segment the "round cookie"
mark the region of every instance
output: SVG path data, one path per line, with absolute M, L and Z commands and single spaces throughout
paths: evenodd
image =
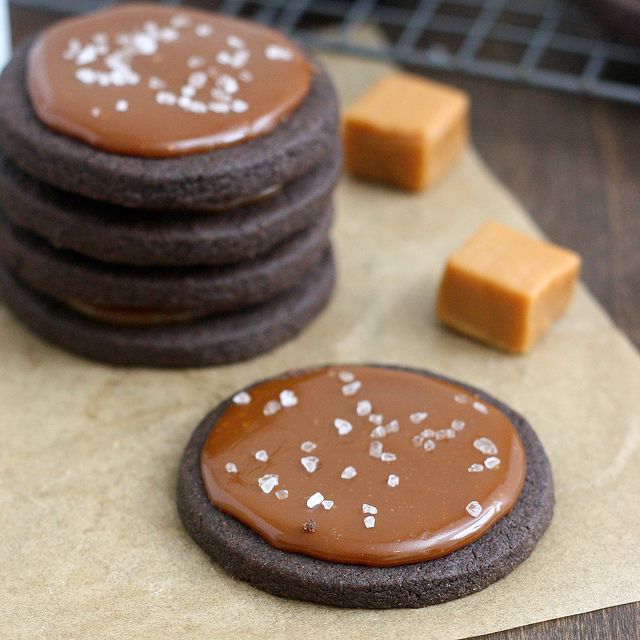
M 0 216 L 0 255 L 6 267 L 33 288 L 59 300 L 114 307 L 161 310 L 207 309 L 212 313 L 241 309 L 262 302 L 295 285 L 313 265 L 319 261 L 329 243 L 328 234 L 332 218 L 332 211 L 329 207 L 313 226 L 296 234 L 265 255 L 230 265 L 171 268 L 134 267 L 102 263 L 69 251 L 55 249 L 34 235 L 14 227 Z
M 217 365 L 240 361 L 270 350 L 294 337 L 310 323 L 327 304 L 333 287 L 335 274 L 331 252 L 326 252 L 321 262 L 314 266 L 296 286 L 266 303 L 243 311 L 209 317 L 189 323 L 139 328 L 111 326 L 88 319 L 55 300 L 35 293 L 4 269 L 0 269 L 0 282 L 5 302 L 20 319 L 39 336 L 52 343 L 84 357 L 116 365 L 163 367 L 196 367 Z
M 273 131 L 267 135 L 214 151 L 171 158 L 149 158 L 119 155 L 103 151 L 49 129 L 35 116 L 25 86 L 26 60 L 29 46 L 21 46 L 0 76 L 0 146 L 10 159 L 32 176 L 58 188 L 90 198 L 128 207 L 155 209 L 194 210 L 220 209 L 253 199 L 258 195 L 270 192 L 303 175 L 325 158 L 335 152 L 338 117 L 337 99 L 331 81 L 317 61 L 312 62 L 317 69 L 309 93 L 297 109 Z
M 427 561 L 393 566 L 372 566 L 334 562 L 303 554 L 283 550 L 271 545 L 251 528 L 211 504 L 201 476 L 201 454 L 214 426 L 234 402 L 232 398 L 225 400 L 205 418 L 195 430 L 184 453 L 179 472 L 177 501 L 179 514 L 187 530 L 202 549 L 232 575 L 275 595 L 343 607 L 378 608 L 418 607 L 445 602 L 480 590 L 505 576 L 528 557 L 547 528 L 552 516 L 554 503 L 553 484 L 549 462 L 538 438 L 526 420 L 510 408 L 483 391 L 428 371 L 399 367 L 382 367 L 378 365 L 364 365 L 389 370 L 407 372 L 453 385 L 468 394 L 485 409 L 496 410 L 504 416 L 517 432 L 526 457 L 526 470 L 521 492 L 511 511 L 492 525 L 480 538 L 450 553 Z M 267 381 L 261 381 L 243 391 L 249 395 L 235 394 L 236 403 L 251 400 L 252 390 Z M 271 380 L 281 380 L 285 389 L 288 378 L 309 372 L 294 372 Z M 305 535 L 318 535 L 311 519 L 304 526 L 310 525 Z M 226 472 L 237 473 L 234 464 Z M 331 496 L 339 506 L 340 496 Z M 330 510 L 333 506 L 331 502 L 323 507 Z M 267 493 L 272 489 L 265 487 L 262 492 Z
M 226 264 L 254 258 L 267 252 L 280 243 L 313 224 L 329 208 L 331 193 L 339 174 L 341 159 L 337 150 L 332 156 L 303 176 L 283 186 L 281 190 L 268 198 L 228 210 L 207 213 L 185 212 L 148 213 L 91 200 L 53 188 L 23 172 L 0 154 L 0 207 L 13 224 L 41 236 L 55 247 L 72 250 L 100 261 L 137 266 L 182 266 Z

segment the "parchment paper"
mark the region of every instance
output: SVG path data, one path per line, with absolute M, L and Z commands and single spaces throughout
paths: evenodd
M 489 216 L 527 231 L 536 231 L 520 207 L 491 176 L 471 150 L 449 177 L 427 195 L 408 195 L 343 179 L 337 194 L 338 219 L 334 232 L 340 271 L 339 287 L 329 309 L 299 339 L 255 361 L 217 369 L 182 371 L 123 370 L 85 362 L 39 342 L 0 308 L 0 570 L 3 580 L 0 631 L 2 638 L 293 638 L 460 638 L 640 599 L 640 568 L 638 551 L 640 466 L 640 357 L 582 286 L 569 312 L 528 357 L 507 356 L 445 331 L 435 322 L 432 311 L 436 288 L 446 255 Z M 531 558 L 502 581 L 480 593 L 445 605 L 418 610 L 374 611 L 342 610 L 279 599 L 229 578 L 203 554 L 182 529 L 175 510 L 176 472 L 182 450 L 200 417 L 224 396 L 253 380 L 291 368 L 332 361 L 347 362 L 364 360 L 428 367 L 481 386 L 527 415 L 540 435 L 553 464 L 558 500 L 554 522 Z M 346 102 L 385 69 L 381 66 L 338 57 L 327 59 Z

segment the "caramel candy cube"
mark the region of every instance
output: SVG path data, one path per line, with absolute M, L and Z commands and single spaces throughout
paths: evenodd
M 469 100 L 465 93 L 446 85 L 427 80 L 415 75 L 399 73 L 386 76 L 359 98 L 344 114 L 343 137 L 346 168 L 355 176 L 385 182 L 407 190 L 417 191 L 431 185 L 450 169 L 467 143 L 469 128 L 468 118 Z
M 521 353 L 529 350 L 568 306 L 580 268 L 580 257 L 570 250 L 531 237 L 490 220 L 483 226 L 460 248 L 449 257 L 440 287 L 437 303 L 436 314 L 441 321 L 460 332 L 507 351 Z

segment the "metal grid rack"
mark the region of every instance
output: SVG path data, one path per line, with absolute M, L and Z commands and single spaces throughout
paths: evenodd
M 578 6 L 566 0 L 316 0 L 164 0 L 169 4 L 197 6 L 252 18 L 280 29 L 316 48 L 396 61 L 416 67 L 455 71 L 621 101 L 640 105 L 640 48 L 619 42 L 606 35 Z M 65 13 L 79 12 L 116 3 L 106 0 L 11 0 L 14 5 L 44 8 Z M 362 44 L 356 36 L 363 23 L 377 25 L 387 36 L 383 44 Z M 330 29 L 318 28 L 323 25 L 332 25 Z

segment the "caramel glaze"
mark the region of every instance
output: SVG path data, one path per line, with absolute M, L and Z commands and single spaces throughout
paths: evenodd
M 210 433 L 201 453 L 201 474 L 210 503 L 246 524 L 277 548 L 340 563 L 390 566 L 420 562 L 446 555 L 478 539 L 513 508 L 523 487 L 526 465 L 524 449 L 516 429 L 501 411 L 453 384 L 415 373 L 378 367 L 344 366 L 319 369 L 261 383 L 248 390 L 250 401 L 241 393 L 230 403 Z M 358 401 L 370 401 L 373 414 L 382 414 L 388 432 L 382 437 L 370 434 L 376 426 L 370 415 L 357 415 Z M 283 400 L 297 403 L 265 416 L 264 410 L 286 390 Z M 369 454 L 372 441 L 382 442 L 383 453 L 395 454 L 396 459 L 387 461 Z M 317 492 L 334 503 L 309 507 L 306 501 Z M 300 459 L 313 456 L 319 459 L 315 471 L 306 470 Z M 353 429 L 341 436 L 334 422 L 337 418 L 348 422 Z M 341 477 L 346 467 L 354 467 L 358 474 L 348 480 Z M 312 451 L 300 450 L 303 442 L 315 443 Z M 270 488 L 269 474 L 277 474 L 277 485 Z M 378 513 L 363 512 L 363 505 L 374 506 Z M 398 477 L 397 487 L 390 484 L 390 473 Z M 374 516 L 373 527 L 364 525 L 367 517 Z M 418 435 L 429 428 L 435 435 Z M 425 419 L 415 414 L 429 413 Z M 400 430 L 394 431 L 393 419 Z
M 43 32 L 31 48 L 28 63 L 27 85 L 32 104 L 39 119 L 52 129 L 109 152 L 142 157 L 169 157 L 209 151 L 268 134 L 295 109 L 308 93 L 314 69 L 299 49 L 281 34 L 263 26 L 209 12 L 147 4 L 131 4 L 61 21 Z
M 208 311 L 192 309 L 174 310 L 144 309 L 129 307 L 114 307 L 103 305 L 96 305 L 74 300 L 68 300 L 67 305 L 85 316 L 106 324 L 121 326 L 143 327 L 191 322 L 212 314 Z

